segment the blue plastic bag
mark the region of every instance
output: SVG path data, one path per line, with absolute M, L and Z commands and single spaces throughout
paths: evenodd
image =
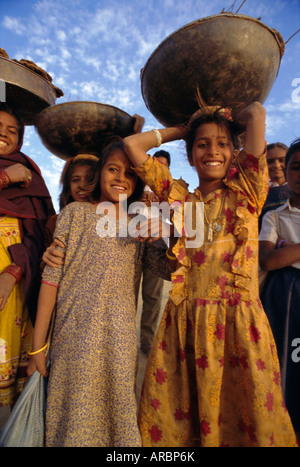
M 45 444 L 45 419 L 46 397 L 46 390 L 48 378 L 43 377 L 37 370 L 31 376 L 16 403 L 9 418 L 0 433 L 0 447 L 43 447 Z

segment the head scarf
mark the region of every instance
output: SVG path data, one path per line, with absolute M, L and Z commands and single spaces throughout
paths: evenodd
M 6 156 L 0 155 L 0 169 L 4 169 L 15 164 L 20 163 L 22 164 L 30 170 L 32 174 L 32 182 L 29 188 L 23 188 L 18 184 L 9 185 L 9 186 L 0 192 L 0 214 L 5 214 L 13 217 L 24 218 L 37 218 L 38 213 L 34 211 L 32 200 L 35 198 L 51 200 L 49 192 L 41 175 L 40 169 L 33 160 L 20 151 L 23 143 L 24 133 L 24 125 L 23 125 L 21 138 L 16 148 L 13 152 Z
M 25 299 L 33 322 L 35 318 L 37 298 L 39 289 L 39 268 L 42 255 L 44 251 L 44 243 L 45 225 L 50 216 L 54 215 L 55 213 L 50 195 L 43 179 L 39 168 L 31 159 L 20 151 L 23 142 L 24 132 L 24 124 L 23 126 L 20 139 L 16 148 L 11 154 L 4 156 L 0 156 L 0 168 L 4 169 L 17 163 L 21 163 L 31 171 L 32 177 L 32 182 L 29 188 L 23 188 L 18 184 L 12 184 L 0 191 L 0 214 L 18 218 L 20 227 L 21 237 L 21 243 L 17 243 L 8 247 L 12 259 L 12 262 L 21 267 L 23 274 L 23 287 Z

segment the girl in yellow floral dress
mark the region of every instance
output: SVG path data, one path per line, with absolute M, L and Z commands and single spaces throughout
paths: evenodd
M 24 132 L 24 125 L 14 110 L 5 104 L 1 104 L 0 111 L 0 408 L 12 406 L 27 381 L 26 369 L 29 357 L 26 353 L 30 350 L 32 338 L 32 324 L 35 316 L 37 295 L 39 284 L 39 266 L 44 246 L 44 232 L 46 221 L 55 211 L 48 191 L 39 169 L 33 161 L 20 151 L 22 145 Z
M 280 384 L 280 373 L 276 349 L 268 321 L 259 300 L 258 283 L 258 218 L 267 195 L 268 175 L 265 154 L 265 109 L 256 102 L 239 113 L 237 120 L 245 129 L 244 150 L 235 150 L 236 142 L 235 124 L 219 110 L 207 108 L 194 116 L 188 128 L 178 127 L 151 131 L 125 138 L 125 148 L 138 174 L 156 193 L 163 200 L 175 205 L 192 206 L 192 216 L 197 222 L 196 209 L 203 202 L 204 238 L 202 246 L 193 244 L 178 221 L 178 216 L 173 216 L 179 239 L 166 255 L 177 265 L 172 277 L 172 290 L 148 360 L 140 406 L 139 421 L 143 446 L 169 447 L 218 446 L 296 446 L 295 434 L 283 400 Z M 173 180 L 167 168 L 147 155 L 148 150 L 163 143 L 186 138 L 189 163 L 198 171 L 199 187 L 192 194 L 183 180 Z

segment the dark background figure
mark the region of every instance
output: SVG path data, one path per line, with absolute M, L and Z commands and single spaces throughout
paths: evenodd
M 275 209 L 284 204 L 287 200 L 291 194 L 291 192 L 286 182 L 285 177 L 285 159 L 288 148 L 285 144 L 280 142 L 276 142 L 267 145 L 267 161 L 270 179 L 270 187 L 268 195 L 260 217 L 260 226 L 262 217 L 270 210 Z
M 164 280 L 156 275 L 152 270 L 141 264 L 137 273 L 135 285 L 136 293 L 136 300 L 138 304 L 138 301 L 140 285 L 141 283 L 141 288 L 142 308 L 140 328 L 140 349 L 147 357 L 150 352 L 160 316 L 164 284 Z M 147 217 L 151 216 L 150 208 L 152 202 L 159 202 L 158 198 L 147 185 L 141 198 L 141 201 L 146 204 L 148 213 L 144 209 L 143 214 Z M 169 167 L 171 161 L 169 152 L 162 150 L 156 152 L 153 156 L 163 164 Z

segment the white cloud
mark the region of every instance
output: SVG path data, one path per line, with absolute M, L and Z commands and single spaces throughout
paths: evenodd
M 120 76 L 120 71 L 115 63 L 108 61 L 107 60 L 106 65 L 103 71 L 103 76 L 112 81 L 116 82 Z
M 299 137 L 299 122 L 297 126 L 295 123 L 300 121 L 300 102 L 294 102 L 290 99 L 280 103 L 274 103 L 266 105 L 267 116 L 266 117 L 266 137 L 269 142 L 273 142 L 274 139 L 279 140 L 283 142 L 288 145 L 294 138 Z M 298 135 L 297 134 L 297 127 L 298 129 Z
M 66 84 L 64 77 L 60 76 L 58 77 L 56 77 L 55 80 L 55 85 L 59 87 L 64 87 Z
M 65 60 L 71 59 L 72 55 L 67 48 L 63 47 L 61 47 L 60 50 L 62 59 Z
M 92 66 L 96 69 L 97 72 L 100 72 L 102 64 L 101 60 L 95 57 L 83 57 L 83 60 L 87 66 L 91 65 Z
M 23 24 L 22 23 L 20 19 L 13 17 L 5 16 L 2 22 L 2 26 L 7 29 L 10 30 L 18 35 L 22 35 L 27 32 L 27 29 L 25 25 Z
M 10 55 L 17 59 L 24 58 L 30 59 L 46 70 L 53 78 L 53 83 L 64 91 L 65 96 L 57 100 L 57 103 L 74 100 L 92 100 L 116 106 L 131 114 L 138 113 L 146 118 L 145 130 L 161 126 L 147 110 L 142 98 L 140 83 L 140 71 L 156 47 L 168 36 L 183 26 L 202 17 L 218 14 L 224 7 L 233 5 L 234 1 L 210 0 L 184 0 L 142 0 L 126 2 L 119 0 L 95 0 L 86 2 L 81 0 L 33 0 L 29 2 L 18 1 L 22 6 L 19 13 L 15 14 L 14 2 L 7 2 L 6 16 L 2 15 L 2 28 L 9 39 Z M 288 145 L 299 127 L 299 106 L 292 102 L 291 93 L 288 88 L 292 80 L 291 71 L 295 71 L 294 77 L 300 76 L 297 67 L 300 43 L 298 34 L 288 43 L 281 65 L 278 82 L 267 101 L 267 140 L 280 139 Z M 255 17 L 262 16 L 262 21 L 267 25 L 280 31 L 286 41 L 295 31 L 296 18 L 300 0 L 248 0 L 241 9 L 240 13 Z M 38 164 L 42 166 L 47 182 L 55 200 L 57 199 L 58 176 L 64 162 L 52 155 L 42 146 L 36 150 L 36 136 L 30 135 L 29 143 L 24 147 L 31 149 Z M 177 178 L 181 175 L 189 178 L 191 170 L 187 163 L 184 148 L 176 142 L 168 144 L 172 158 L 172 174 Z M 23 8 L 23 2 L 28 4 L 28 8 Z M 235 9 L 243 2 L 236 2 Z M 289 72 L 289 79 L 282 79 Z
M 90 81 L 88 82 L 83 82 L 79 84 L 80 88 L 80 95 L 86 96 L 89 97 L 93 97 L 95 98 L 100 95 L 104 93 L 106 93 L 106 89 L 104 88 L 95 81 Z
M 67 36 L 65 32 L 63 30 L 59 30 L 57 31 L 56 32 L 56 37 L 59 41 L 64 42 L 67 40 Z

